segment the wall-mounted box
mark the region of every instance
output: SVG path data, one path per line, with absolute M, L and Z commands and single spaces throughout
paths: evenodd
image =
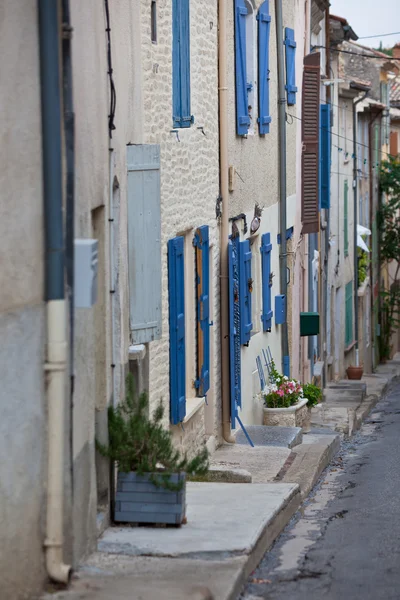
M 313 312 L 300 312 L 300 336 L 311 336 L 319 334 L 319 313 Z
M 74 302 L 76 308 L 90 308 L 97 302 L 98 272 L 98 241 L 94 239 L 75 239 L 74 250 L 75 254 L 74 259 Z
M 279 324 L 283 324 L 286 320 L 286 296 L 284 295 L 278 295 L 276 296 L 275 297 L 275 323 L 279 325 Z

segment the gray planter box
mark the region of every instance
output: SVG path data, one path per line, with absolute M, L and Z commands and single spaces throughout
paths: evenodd
M 140 476 L 134 472 L 124 473 L 118 472 L 114 518 L 116 522 L 173 524 L 181 525 L 186 513 L 186 473 L 171 474 L 170 482 L 177 483 L 182 480 L 185 482 L 181 491 L 177 492 L 168 490 L 154 485 L 147 474 Z

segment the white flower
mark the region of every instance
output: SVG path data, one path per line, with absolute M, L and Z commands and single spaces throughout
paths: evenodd
M 283 380 L 287 381 L 288 379 L 288 377 L 287 376 L 283 376 Z
M 291 390 L 290 388 L 288 391 L 289 394 L 292 394 L 293 392 L 292 388 Z

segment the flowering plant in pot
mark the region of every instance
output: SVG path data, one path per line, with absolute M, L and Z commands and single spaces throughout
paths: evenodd
M 273 361 L 272 361 L 269 372 L 270 383 L 264 388 L 263 393 L 264 408 L 263 410 L 264 416 L 263 420 L 265 425 L 299 426 L 303 426 L 307 417 L 307 404 L 308 400 L 304 396 L 303 388 L 300 382 L 283 375 L 278 372 Z
M 180 525 L 185 520 L 186 502 L 185 494 L 186 488 L 186 475 L 203 476 L 208 472 L 208 452 L 205 446 L 196 454 L 189 459 L 186 454 L 182 456 L 173 444 L 170 430 L 163 427 L 164 415 L 164 407 L 160 401 L 153 414 L 149 416 L 148 396 L 145 392 L 139 395 L 134 394 L 133 378 L 130 374 L 127 379 L 127 388 L 126 399 L 116 407 L 110 406 L 108 410 L 109 443 L 107 447 L 96 440 L 96 447 L 101 454 L 116 463 L 118 469 L 117 488 L 115 501 L 114 520 L 118 522 L 151 523 L 168 523 Z

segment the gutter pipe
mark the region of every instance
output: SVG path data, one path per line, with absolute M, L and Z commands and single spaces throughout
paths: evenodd
M 353 214 L 353 246 L 354 290 L 354 307 L 355 329 L 355 357 L 356 367 L 359 367 L 359 347 L 358 306 L 358 263 L 357 240 L 357 222 L 358 218 L 357 209 L 357 144 L 356 140 L 357 130 L 357 115 L 356 106 L 367 97 L 369 90 L 367 90 L 361 97 L 353 101 Z
M 227 0 L 218 0 L 218 54 L 219 100 L 219 134 L 220 156 L 220 192 L 222 199 L 222 210 L 220 240 L 220 292 L 221 362 L 222 427 L 223 439 L 229 443 L 234 443 L 235 439 L 231 431 L 230 408 L 230 374 L 229 351 L 229 298 L 228 265 L 229 217 L 228 156 L 228 128 L 227 109 L 228 99 L 227 76 L 227 49 L 226 45 L 227 35 Z
M 45 365 L 48 411 L 48 453 L 46 547 L 46 566 L 49 577 L 56 582 L 68 583 L 71 575 L 71 567 L 63 562 L 63 528 L 64 424 L 65 380 L 67 367 L 66 312 L 66 304 L 64 286 L 64 262 L 65 258 L 63 232 L 62 195 L 62 162 L 59 31 L 58 3 L 53 0 L 38 0 L 40 56 L 40 68 L 42 127 L 43 180 L 45 247 L 45 300 L 47 304 L 47 353 Z
M 282 0 L 275 0 L 276 37 L 277 53 L 278 93 L 278 128 L 279 150 L 279 193 L 280 237 L 280 293 L 287 299 L 287 255 L 286 232 L 287 227 L 286 220 L 286 197 L 287 193 L 286 188 L 286 100 L 285 93 L 283 35 L 282 4 Z M 287 301 L 286 303 L 284 324 L 282 324 L 281 335 L 282 369 L 283 374 L 289 376 L 290 372 L 290 363 L 288 337 L 287 316 Z

